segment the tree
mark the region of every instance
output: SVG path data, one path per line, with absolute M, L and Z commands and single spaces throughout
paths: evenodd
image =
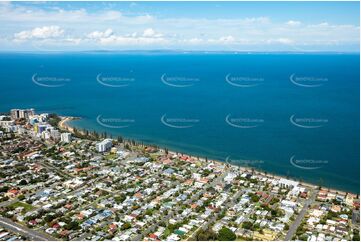
M 131 224 L 128 222 L 127 222 L 123 224 L 121 229 L 124 230 L 131 228 Z
M 147 209 L 145 213 L 145 215 L 151 216 L 153 213 L 152 209 Z
M 23 185 L 21 186 L 27 185 L 27 181 L 23 179 L 19 182 L 19 185 Z
M 4 186 L 0 187 L 0 193 L 3 192 L 7 192 L 9 189 L 9 187 L 7 186 Z
M 72 221 L 65 226 L 67 228 L 65 229 L 72 230 L 78 230 L 80 227 L 78 222 L 76 221 Z
M 354 230 L 353 235 L 353 241 L 360 241 L 360 235 L 358 230 Z
M 118 203 L 122 203 L 126 198 L 127 197 L 123 194 L 120 195 L 115 197 L 114 196 L 114 200 Z
M 50 223 L 55 217 L 53 215 L 49 215 L 49 214 L 45 216 L 44 219 L 45 222 Z
M 197 234 L 196 239 L 198 241 L 208 241 L 215 240 L 217 239 L 217 235 L 212 231 L 214 230 L 208 229 L 206 230 L 202 230 Z
M 248 229 L 248 230 L 252 228 L 252 223 L 248 221 L 246 221 L 242 223 L 242 228 L 247 229 Z
M 256 194 L 251 194 L 251 201 L 254 203 L 258 202 L 260 199 Z
M 287 231 L 289 230 L 289 224 L 285 224 L 284 230 Z
M 236 240 L 236 236 L 234 232 L 229 229 L 230 228 L 223 227 L 223 228 L 219 230 L 218 234 L 217 239 L 221 241 L 232 241 Z
M 123 138 L 120 136 L 118 136 L 117 139 L 118 142 L 121 143 L 123 142 Z

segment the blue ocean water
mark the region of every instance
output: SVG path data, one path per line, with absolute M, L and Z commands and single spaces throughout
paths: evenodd
M 73 122 L 75 126 L 92 130 L 103 131 L 113 135 L 120 135 L 174 150 L 255 168 L 325 186 L 359 193 L 360 186 L 359 133 L 359 92 L 360 69 L 359 54 L 314 53 L 310 54 L 270 53 L 130 52 L 84 52 L 80 53 L 0 53 L 0 112 L 6 112 L 12 108 L 34 108 L 39 112 L 55 112 L 62 115 L 81 116 L 81 120 Z

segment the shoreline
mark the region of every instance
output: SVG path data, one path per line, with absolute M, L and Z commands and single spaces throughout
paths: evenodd
M 67 122 L 75 120 L 77 120 L 81 119 L 80 117 L 64 116 L 59 116 L 60 119 L 61 117 L 61 121 L 59 121 L 58 125 L 57 125 L 59 129 L 67 131 L 73 134 L 74 134 L 74 127 L 71 126 L 67 124 Z M 82 130 L 81 132 L 80 130 L 79 132 L 83 134 Z
M 320 190 L 326 190 L 330 192 L 343 195 L 350 194 L 355 195 L 359 195 L 358 193 L 350 192 L 337 189 L 333 188 L 329 188 L 322 186 L 313 184 L 309 182 L 302 181 L 298 181 L 291 177 L 288 178 L 284 176 L 273 173 L 270 173 L 267 171 L 260 170 L 256 168 L 251 168 L 253 167 L 248 168 L 241 166 L 230 164 L 227 163 L 222 161 L 211 159 L 208 160 L 210 161 L 224 165 L 228 165 L 235 166 L 242 170 L 243 171 L 248 172 L 252 172 L 252 169 L 255 174 L 265 176 L 268 178 L 285 179 L 294 181 L 299 182 L 300 185 L 311 189 L 318 189 L 320 186 Z M 58 124 L 58 128 L 69 132 L 73 134 L 74 134 L 74 127 L 73 127 L 67 123 L 70 121 L 82 119 L 80 117 L 64 116 L 59 116 L 61 119 Z M 185 154 L 186 155 L 192 158 L 202 160 L 200 161 L 205 161 L 205 157 L 197 157 L 193 155 Z M 167 151 L 171 154 L 177 154 L 182 153 L 173 150 L 169 150 Z M 148 146 L 156 146 L 153 144 L 148 144 Z M 83 134 L 84 134 L 83 131 L 77 131 Z M 265 172 L 267 172 L 267 175 L 265 175 Z M 160 148 L 158 149 L 165 150 L 161 148 Z M 124 139 L 127 140 L 127 138 Z

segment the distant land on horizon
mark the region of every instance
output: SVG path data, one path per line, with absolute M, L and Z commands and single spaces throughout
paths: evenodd
M 87 54 L 85 53 L 94 54 L 98 53 L 101 54 L 211 54 L 209 55 L 216 54 L 214 55 L 220 54 L 243 55 L 262 55 L 262 54 L 266 55 L 270 54 L 275 55 L 277 54 L 282 55 L 336 55 L 334 54 L 341 55 L 360 55 L 360 52 L 352 51 L 219 51 L 197 50 L 50 50 L 40 50 L 36 51 L 32 50 L 26 51 L 0 51 L 0 53 L 9 54 L 13 53 L 16 54 L 56 54 L 58 53 L 63 54 Z

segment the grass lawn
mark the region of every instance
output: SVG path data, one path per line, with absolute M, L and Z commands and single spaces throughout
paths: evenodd
M 23 214 L 35 208 L 31 205 L 23 202 L 18 202 L 20 201 L 16 202 L 10 205 L 9 207 L 13 209 L 16 209 L 18 207 L 22 207 L 24 208 L 22 212 Z
M 166 229 L 163 234 L 162 237 L 163 235 L 165 239 L 173 232 L 169 230 L 171 229 L 167 228 Z
M 158 154 L 150 154 L 150 157 L 155 160 L 157 160 L 159 156 Z
M 105 159 L 109 160 L 113 160 L 117 158 L 118 157 L 117 154 L 110 153 L 106 155 L 105 158 Z

